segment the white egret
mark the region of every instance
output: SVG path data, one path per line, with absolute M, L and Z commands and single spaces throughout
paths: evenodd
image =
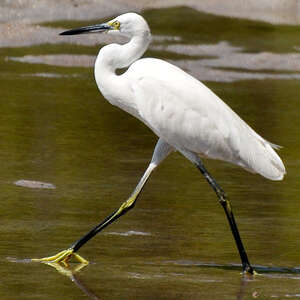
M 260 136 L 252 129 L 217 96 L 203 84 L 196 79 L 177 67 L 160 59 L 148 58 L 139 59 L 147 49 L 151 39 L 149 26 L 143 17 L 135 13 L 125 13 L 106 23 L 84 27 L 63 32 L 61 35 L 73 35 L 77 34 L 105 32 L 123 35 L 129 38 L 129 42 L 123 45 L 111 44 L 104 47 L 100 50 L 95 65 L 95 78 L 99 89 L 105 98 L 113 105 L 117 106 L 136 117 L 148 126 L 159 138 L 154 150 L 152 159 L 144 174 L 133 192 L 125 202 L 102 222 L 67 249 L 53 256 L 35 260 L 47 262 L 65 262 L 73 256 L 81 262 L 88 262 L 76 253 L 80 247 L 99 232 L 134 206 L 137 198 L 153 170 L 173 151 L 178 151 L 195 165 L 199 169 L 215 192 L 225 212 L 241 258 L 243 271 L 253 275 L 254 271 L 250 264 L 239 234 L 230 203 L 223 190 L 216 182 L 203 165 L 201 158 L 209 158 L 223 160 L 239 166 L 251 172 L 259 174 L 271 180 L 281 180 L 286 172 L 283 163 L 274 150 L 277 146 L 270 143 Z M 116 69 L 129 67 L 127 71 L 121 75 L 116 75 Z

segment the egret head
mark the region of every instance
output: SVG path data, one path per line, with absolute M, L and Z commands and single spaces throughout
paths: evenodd
M 149 27 L 147 23 L 143 17 L 135 13 L 126 13 L 121 15 L 106 23 L 98 24 L 79 28 L 70 30 L 60 33 L 60 35 L 72 35 L 88 33 L 94 33 L 105 32 L 113 34 L 117 34 L 125 36 L 130 38 L 131 37 L 139 35 L 146 36 L 150 35 L 150 31 Z

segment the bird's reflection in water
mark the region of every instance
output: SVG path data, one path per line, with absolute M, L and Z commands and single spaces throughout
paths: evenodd
M 70 264 L 64 263 L 66 264 L 47 262 L 49 263 L 45 263 L 45 264 L 54 268 L 62 275 L 68 277 L 83 293 L 91 299 L 95 300 L 99 300 L 100 298 L 88 287 L 86 285 L 80 278 L 78 275 L 80 271 L 81 271 L 86 267 L 89 265 L 85 264 Z M 244 274 L 241 279 L 238 287 L 237 294 L 237 300 L 243 300 L 246 295 L 247 297 L 247 288 L 249 287 L 249 283 L 254 280 L 253 276 L 252 276 L 248 274 Z M 252 294 L 253 298 L 256 298 L 256 294 Z
M 249 282 L 253 280 L 253 277 L 247 276 L 246 274 L 241 278 L 240 283 L 239 290 L 237 294 L 237 300 L 241 300 L 244 299 L 245 295 L 247 295 L 246 290 L 247 292 L 247 287 L 249 286 Z
M 79 264 L 75 264 L 71 265 L 66 263 L 62 264 L 61 263 L 57 263 L 47 262 L 49 263 L 44 263 L 56 269 L 60 274 L 65 276 L 69 278 L 83 293 L 91 299 L 96 300 L 100 300 L 100 298 L 88 287 L 82 281 L 77 274 L 81 271 L 88 265 L 83 263 Z

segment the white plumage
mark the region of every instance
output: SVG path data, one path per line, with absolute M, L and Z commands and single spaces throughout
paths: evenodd
M 106 32 L 125 35 L 130 38 L 129 42 L 123 45 L 113 44 L 103 47 L 100 51 L 95 64 L 95 76 L 97 84 L 104 97 L 112 104 L 117 106 L 138 118 L 153 130 L 159 137 L 151 162 L 130 197 L 115 211 L 66 250 L 60 252 L 53 256 L 34 260 L 45 262 L 66 262 L 73 256 L 82 263 L 89 263 L 76 253 L 82 246 L 100 231 L 124 214 L 135 205 L 136 200 L 153 171 L 172 151 L 177 150 L 194 163 L 216 193 L 220 203 L 224 209 L 227 218 L 240 255 L 243 271 L 252 274 L 256 274 L 251 266 L 241 239 L 232 210 L 231 205 L 223 190 L 205 168 L 200 157 L 205 157 L 227 161 L 240 166 L 248 170 L 273 180 L 281 180 L 286 172 L 281 160 L 274 150 L 275 145 L 271 144 L 261 137 L 208 88 L 196 79 L 175 66 L 158 59 L 149 58 L 139 59 L 147 49 L 151 38 L 150 30 L 145 20 L 140 16 L 134 13 L 127 13 L 107 23 L 84 27 L 63 32 L 62 36 L 92 32 Z M 130 66 L 128 70 L 122 75 L 116 75 L 116 69 Z
M 125 35 L 133 34 L 129 43 L 122 45 L 114 44 L 106 46 L 100 50 L 95 67 L 95 77 L 100 90 L 108 101 L 137 117 L 148 126 L 161 138 L 178 151 L 182 150 L 196 154 L 202 157 L 224 160 L 242 167 L 251 172 L 258 173 L 271 180 L 281 180 L 285 173 L 285 168 L 280 158 L 273 149 L 274 145 L 265 140 L 252 129 L 218 97 L 202 83 L 179 68 L 162 60 L 150 58 L 139 59 L 146 49 L 150 41 L 150 31 L 148 25 L 139 15 L 129 13 L 116 18 L 121 24 L 119 32 Z M 115 73 L 115 69 L 130 65 L 129 69 L 123 74 L 118 77 Z

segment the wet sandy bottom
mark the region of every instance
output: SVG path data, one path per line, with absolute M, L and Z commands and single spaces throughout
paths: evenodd
M 180 67 L 200 80 L 206 81 L 229 82 L 240 80 L 257 79 L 261 80 L 266 79 L 300 79 L 300 52 L 280 54 L 266 52 L 256 53 L 245 53 L 243 48 L 233 47 L 227 42 L 219 42 L 218 44 L 204 45 L 189 45 L 173 44 L 169 41 L 168 45 L 153 45 L 150 49 L 185 55 L 189 55 L 192 59 L 178 60 L 169 59 L 168 61 Z M 55 66 L 78 67 L 93 67 L 96 57 L 89 55 L 55 54 L 57 55 L 29 55 L 21 57 L 8 57 L 5 59 L 24 63 L 39 64 L 45 64 Z M 195 59 L 200 56 L 205 56 L 205 59 Z

